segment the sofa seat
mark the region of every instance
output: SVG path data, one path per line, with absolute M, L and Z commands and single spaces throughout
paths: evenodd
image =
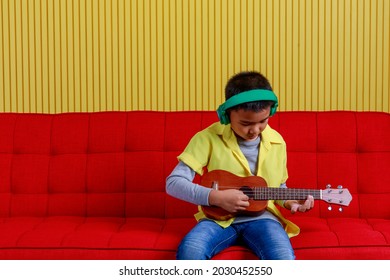
M 315 259 L 390 259 L 390 221 L 386 219 L 371 219 L 349 218 L 309 218 L 299 217 L 293 219 L 295 223 L 300 224 L 301 232 L 298 236 L 291 239 L 292 244 L 296 252 L 297 258 L 305 259 L 307 255 L 314 256 Z
M 0 254 L 7 259 L 85 259 L 116 259 L 120 258 L 131 259 L 174 259 L 176 249 L 181 237 L 195 224 L 194 220 L 190 218 L 167 219 L 149 218 L 128 218 L 94 217 L 54 216 L 52 217 L 16 217 L 0 219 Z
M 51 217 L 22 217 L 4 218 L 0 220 L 0 243 L 1 253 L 9 259 L 118 259 L 118 257 L 128 259 L 174 259 L 177 246 L 181 239 L 192 227 L 196 223 L 190 218 L 165 219 L 149 218 L 77 217 L 64 216 L 55 216 Z M 291 239 L 292 244 L 296 253 L 297 259 L 305 259 L 309 256 L 313 256 L 317 259 L 390 259 L 390 221 L 385 219 L 331 218 L 326 219 L 313 217 L 308 218 L 303 216 L 291 219 L 302 227 L 300 235 Z M 254 255 L 243 246 L 233 246 L 220 253 L 214 259 L 257 259 Z

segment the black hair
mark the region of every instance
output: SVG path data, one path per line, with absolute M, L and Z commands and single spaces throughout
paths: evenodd
M 225 99 L 227 100 L 231 97 L 245 91 L 256 89 L 261 89 L 272 90 L 271 84 L 265 76 L 258 72 L 254 71 L 247 71 L 243 72 L 240 72 L 231 77 L 227 83 L 225 87 Z M 256 101 L 252 102 L 249 102 L 237 105 L 228 110 L 237 110 L 242 109 L 257 112 L 261 111 L 265 109 L 274 105 L 274 101 Z

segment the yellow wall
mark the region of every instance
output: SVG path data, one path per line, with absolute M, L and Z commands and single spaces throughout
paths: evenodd
M 281 100 L 279 110 L 369 110 L 390 112 L 389 88 L 390 72 L 390 1 L 385 0 L 142 0 L 0 0 L 0 112 L 46 112 L 51 113 L 81 111 L 124 110 L 214 110 L 223 100 L 223 88 L 228 77 L 241 70 L 259 70 L 269 78 Z

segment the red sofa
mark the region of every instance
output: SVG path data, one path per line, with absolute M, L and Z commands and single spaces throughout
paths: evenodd
M 217 120 L 215 112 L 101 112 L 97 113 L 29 114 L 0 113 L 0 259 L 174 259 L 177 244 L 195 222 L 193 216 L 197 207 L 175 199 L 165 194 L 165 179 L 177 162 L 176 157 L 183 149 L 193 134 Z M 287 143 L 289 176 L 288 187 L 293 188 L 323 188 L 329 183 L 335 187 L 340 184 L 349 189 L 353 198 L 351 204 L 340 212 L 335 205 L 330 212 L 326 202 L 318 201 L 315 208 L 309 213 L 285 214 L 301 227 L 301 234 L 291 239 L 298 259 L 390 259 L 390 115 L 386 113 L 333 111 L 335 112 L 279 112 L 270 121 L 270 125 L 282 133 Z M 234 246 L 217 255 L 214 259 L 232 259 L 255 258 L 244 247 Z

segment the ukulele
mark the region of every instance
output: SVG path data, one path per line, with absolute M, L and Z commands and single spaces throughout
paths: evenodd
M 266 208 L 269 200 L 305 200 L 309 194 L 317 200 L 323 200 L 330 204 L 335 204 L 344 206 L 348 206 L 352 198 L 350 192 L 340 186 L 336 189 L 332 189 L 329 184 L 326 189 L 321 190 L 313 189 L 280 188 L 268 187 L 265 180 L 261 177 L 257 176 L 241 177 L 235 175 L 229 172 L 221 170 L 215 170 L 209 172 L 202 176 L 201 181 L 201 186 L 210 187 L 217 190 L 236 189 L 240 190 L 250 198 L 250 204 L 244 211 L 240 211 L 236 213 L 231 213 L 217 206 L 201 206 L 204 213 L 208 218 L 219 220 L 227 220 L 235 216 L 240 215 L 256 216 L 261 214 Z M 327 208 L 331 211 L 331 205 Z M 342 211 L 341 206 L 339 211 Z

